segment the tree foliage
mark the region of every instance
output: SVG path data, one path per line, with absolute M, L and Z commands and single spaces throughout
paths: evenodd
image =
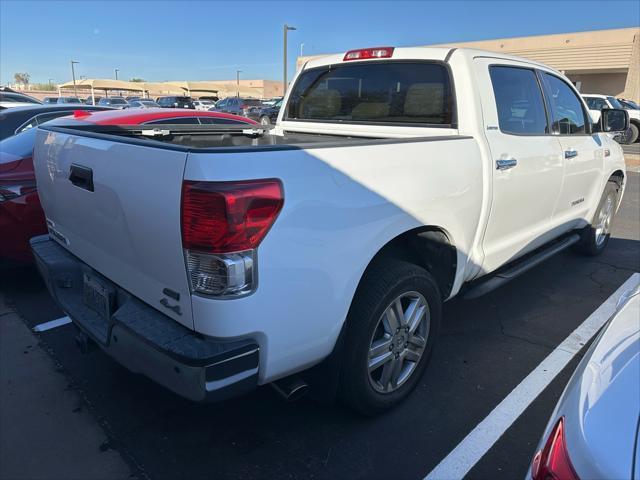
M 16 83 L 25 85 L 25 86 L 29 84 L 30 78 L 30 74 L 25 72 L 21 73 L 15 73 L 14 75 L 14 79 Z
M 141 83 L 147 81 L 141 78 L 132 78 L 128 81 L 136 83 Z

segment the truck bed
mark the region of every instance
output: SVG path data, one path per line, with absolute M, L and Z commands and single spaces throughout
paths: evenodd
M 135 125 L 99 125 L 77 122 L 71 125 L 60 122 L 52 122 L 42 129 L 57 132 L 123 142 L 128 142 L 158 147 L 160 142 L 165 147 L 183 151 L 197 150 L 201 152 L 212 150 L 220 151 L 228 149 L 237 152 L 248 148 L 252 151 L 263 150 L 282 150 L 298 148 L 337 147 L 353 145 L 369 145 L 417 141 L 452 139 L 452 135 L 402 138 L 360 137 L 340 135 L 303 133 L 286 131 L 281 134 L 275 134 L 272 126 L 250 125 L 246 126 L 226 125 Z

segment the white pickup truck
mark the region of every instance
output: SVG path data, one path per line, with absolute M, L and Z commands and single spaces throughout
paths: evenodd
M 558 72 L 532 61 L 475 50 L 436 48 L 374 48 L 309 61 L 295 77 L 275 127 L 198 125 L 103 126 L 92 121 L 100 112 L 60 120 L 39 128 L 34 153 L 38 189 L 49 227 L 49 235 L 32 239 L 34 256 L 52 294 L 81 331 L 81 339 L 90 338 L 117 361 L 192 400 L 216 400 L 273 382 L 289 397 L 301 393 L 307 385 L 323 394 L 330 390 L 359 412 L 374 414 L 396 405 L 416 386 L 426 366 L 440 327 L 442 302 L 460 294 L 471 298 L 486 293 L 568 246 L 596 255 L 607 245 L 611 223 L 625 186 L 625 166 L 620 146 L 603 132 L 627 129 L 629 116 L 622 110 L 603 110 L 599 124 L 592 125 L 586 106 L 573 86 Z

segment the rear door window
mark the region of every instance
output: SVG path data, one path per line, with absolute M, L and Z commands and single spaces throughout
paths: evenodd
M 502 66 L 490 66 L 490 75 L 495 98 L 500 130 L 505 133 L 520 135 L 543 135 L 548 132 L 547 118 L 541 89 L 535 71 L 525 68 Z
M 145 122 L 145 124 L 199 124 L 198 118 L 194 117 L 183 117 L 181 118 L 170 118 Z
M 247 122 L 238 121 L 236 120 L 224 118 L 208 117 L 198 117 L 201 124 L 224 124 L 228 125 L 237 124 L 247 124 Z
M 453 92 L 448 70 L 440 64 L 426 62 L 384 61 L 377 63 L 372 62 L 334 65 L 309 70 L 302 73 L 294 85 L 288 106 L 286 120 L 298 120 L 355 123 L 411 124 L 451 126 L 453 122 Z

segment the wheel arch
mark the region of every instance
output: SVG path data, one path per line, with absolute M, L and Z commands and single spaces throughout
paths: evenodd
M 370 260 L 361 277 L 357 288 L 373 265 L 382 258 L 394 258 L 412 263 L 426 269 L 434 278 L 439 288 L 443 300 L 449 297 L 453 287 L 458 267 L 457 250 L 446 230 L 438 226 L 431 225 L 414 228 L 397 235 L 381 247 Z
M 625 175 L 623 171 L 619 169 L 613 172 L 612 172 L 608 179 L 608 181 L 613 181 L 618 184 L 619 187 L 623 187 L 625 179 Z

